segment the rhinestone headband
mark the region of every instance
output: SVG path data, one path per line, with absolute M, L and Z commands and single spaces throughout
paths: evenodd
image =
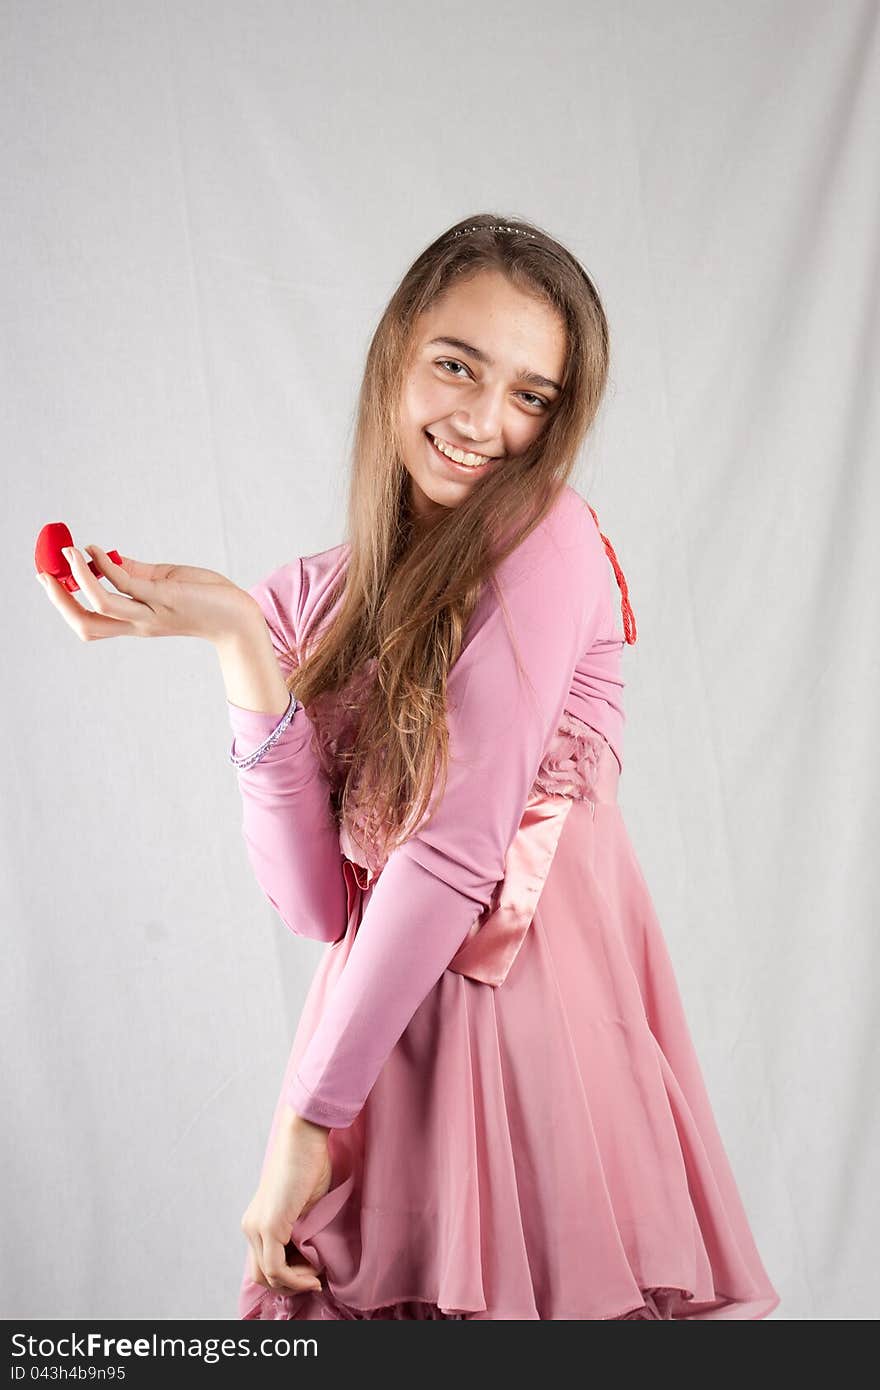
M 498 231 L 507 232 L 528 237 L 533 239 L 537 239 L 534 233 L 508 225 L 502 224 L 493 224 L 485 225 L 476 224 L 459 229 L 453 233 L 452 239 L 477 231 Z

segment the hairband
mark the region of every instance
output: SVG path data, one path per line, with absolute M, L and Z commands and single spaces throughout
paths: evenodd
M 457 230 L 453 234 L 452 239 L 476 231 L 503 231 L 525 236 L 533 239 L 537 239 L 534 233 L 508 225 L 500 224 L 475 224 Z

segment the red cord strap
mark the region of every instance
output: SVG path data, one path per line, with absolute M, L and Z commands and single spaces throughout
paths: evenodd
M 610 541 L 602 532 L 595 509 L 587 503 L 598 529 L 607 554 L 612 564 L 622 597 L 621 603 L 625 641 L 630 644 L 636 643 L 637 632 L 635 618 L 629 600 L 627 583 Z

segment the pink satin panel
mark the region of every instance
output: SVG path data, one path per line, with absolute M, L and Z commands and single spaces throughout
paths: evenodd
M 508 850 L 505 862 L 505 875 L 496 892 L 497 905 L 477 919 L 471 932 L 447 967 L 475 980 L 498 987 L 503 982 L 521 946 L 532 919 L 545 880 L 551 866 L 566 817 L 573 803 L 569 797 L 552 796 L 540 791 L 529 798 L 518 830 Z
M 616 803 L 620 766 L 609 744 L 601 737 L 601 749 L 587 793 L 576 796 L 550 793 L 535 784 L 529 797 L 519 827 L 506 855 L 504 877 L 497 887 L 491 906 L 478 918 L 467 937 L 447 968 L 495 988 L 503 983 L 523 943 L 551 867 L 562 831 L 574 799 L 595 803 Z M 347 855 L 342 861 L 348 896 L 349 922 L 357 907 L 359 895 L 379 876 Z M 343 841 L 350 847 L 351 842 L 346 836 Z

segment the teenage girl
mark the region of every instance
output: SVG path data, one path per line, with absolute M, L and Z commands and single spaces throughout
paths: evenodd
M 248 590 L 202 568 L 150 564 L 87 546 L 109 588 L 72 551 L 71 570 L 95 611 L 89 613 L 57 580 L 46 580 L 51 599 L 83 640 L 120 635 L 201 637 L 215 644 L 225 684 L 247 853 L 259 886 L 291 933 L 325 942 L 284 1072 L 258 1184 L 241 1222 L 247 1250 L 238 1303 L 241 1318 L 697 1319 L 766 1317 L 780 1301 L 761 1263 L 711 1109 L 663 936 L 616 798 L 623 761 L 622 649 L 637 637 L 624 574 L 593 509 L 568 481 L 607 385 L 609 330 L 596 287 L 571 252 L 536 225 L 482 214 L 449 228 L 421 253 L 396 287 L 371 341 L 360 396 L 343 542 L 282 564 Z

